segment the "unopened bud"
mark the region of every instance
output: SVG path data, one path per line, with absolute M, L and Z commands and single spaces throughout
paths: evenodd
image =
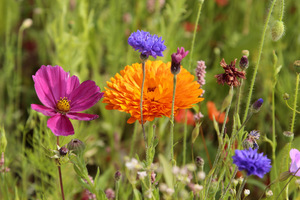
M 270 197 L 274 195 L 273 194 L 272 190 L 268 190 L 267 192 L 266 190 L 266 197 Z
M 62 156 L 68 155 L 66 154 L 69 152 L 68 148 L 64 147 L 62 147 L 59 149 L 59 154 Z
M 248 57 L 249 55 L 249 50 L 242 50 L 242 53 L 243 55 Z
M 24 20 L 21 26 L 23 29 L 26 29 L 32 26 L 33 22 L 32 19 L 28 18 Z
M 120 171 L 116 171 L 115 176 L 114 177 L 116 181 L 119 181 L 122 175 Z
M 244 195 L 245 197 L 249 196 L 250 192 L 250 190 L 249 189 L 245 189 L 244 191 Z
M 289 131 L 284 131 L 283 134 L 288 141 L 289 142 L 291 142 L 294 138 L 294 133 Z
M 230 187 L 229 191 L 232 196 L 236 196 L 236 190 L 231 188 Z
M 246 56 L 242 56 L 242 58 L 240 60 L 239 65 L 242 70 L 246 70 L 248 68 L 249 64 L 248 57 Z
M 284 93 L 283 98 L 284 100 L 288 100 L 290 97 L 288 93 Z
M 286 172 L 282 172 L 279 176 L 279 181 L 281 181 L 281 182 L 286 180 L 293 174 L 288 171 L 284 171 Z
M 294 63 L 294 66 L 296 73 L 300 73 L 300 60 L 296 60 Z
M 252 112 L 255 113 L 259 112 L 260 109 L 263 103 L 263 99 L 261 98 L 259 99 L 255 102 L 252 104 L 251 109 Z
M 273 41 L 278 41 L 283 35 L 285 30 L 284 23 L 281 21 L 278 20 L 272 25 L 271 30 L 271 36 Z
M 197 167 L 203 167 L 205 162 L 203 158 L 199 156 L 197 156 L 196 159 L 196 163 Z
M 83 153 L 85 148 L 85 144 L 81 141 L 78 139 L 73 139 L 68 143 L 67 148 L 75 154 L 78 155 Z

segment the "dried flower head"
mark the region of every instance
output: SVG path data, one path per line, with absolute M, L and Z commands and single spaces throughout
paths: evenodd
M 147 57 L 152 56 L 155 58 L 158 56 L 163 56 L 162 52 L 166 49 L 166 46 L 164 44 L 164 40 L 156 35 L 152 35 L 148 32 L 137 30 L 137 32 L 133 32 L 129 37 L 128 40 L 128 44 L 132 46 L 135 50 L 138 50 L 141 54 L 146 56 Z
M 100 92 L 100 88 L 96 85 L 94 81 L 87 80 L 80 84 L 78 77 L 74 76 L 70 77 L 69 73 L 64 71 L 62 67 L 58 66 L 45 66 L 43 65 L 32 77 L 34 81 L 34 86 L 38 97 L 43 105 L 31 104 L 31 108 L 36 111 L 40 112 L 45 115 L 52 117 L 47 121 L 47 125 L 56 136 L 66 136 L 74 134 L 74 129 L 69 119 L 89 121 L 98 118 L 98 115 L 87 114 L 77 112 L 83 111 L 93 106 L 101 99 L 104 94 Z
M 224 85 L 224 83 L 228 84 L 230 86 L 235 86 L 235 87 L 240 85 L 238 78 L 246 79 L 245 74 L 245 72 L 241 71 L 241 72 L 237 70 L 237 69 L 235 66 L 237 59 L 236 59 L 230 63 L 232 64 L 227 65 L 224 59 L 224 57 L 220 63 L 220 64 L 223 68 L 225 71 L 225 73 L 216 75 L 214 76 L 217 78 L 217 82 Z
M 155 118 L 165 116 L 169 117 L 171 115 L 171 111 L 173 88 L 173 76 L 170 71 L 171 62 L 166 64 L 161 61 L 152 61 L 148 60 L 145 64 L 146 72 L 143 100 L 143 115 L 144 121 L 151 121 Z M 112 77 L 107 84 L 109 88 L 105 88 L 105 92 L 103 103 L 107 103 L 106 109 L 111 110 L 113 109 L 122 111 L 131 114 L 131 118 L 126 122 L 133 123 L 137 120 L 141 121 L 140 106 L 140 93 L 142 82 L 142 64 L 137 63 L 127 67 L 118 74 L 118 72 L 113 79 Z M 183 67 L 181 73 L 177 75 L 177 82 L 174 111 L 176 116 L 179 109 L 184 109 L 192 107 L 194 104 L 204 100 L 201 97 L 202 91 L 192 75 L 186 70 Z

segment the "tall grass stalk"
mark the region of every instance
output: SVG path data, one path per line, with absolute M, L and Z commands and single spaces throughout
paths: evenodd
M 253 76 L 251 82 L 249 91 L 246 105 L 245 112 L 243 118 L 243 122 L 245 122 L 247 118 L 250 105 L 252 95 L 255 81 L 259 65 L 260 65 L 260 62 L 263 48 L 265 40 L 265 37 L 270 19 L 271 18 L 271 14 L 275 5 L 276 1 L 277 0 L 272 0 L 271 2 L 271 6 L 270 6 L 266 21 L 265 20 L 264 28 L 262 33 L 260 42 L 259 51 L 256 64 L 254 70 Z
M 177 75 L 174 74 L 173 81 L 173 92 L 172 101 L 171 116 L 170 133 L 170 158 L 173 165 L 173 161 L 174 153 L 173 149 L 174 131 L 174 109 L 175 101 L 176 87 L 177 79 Z
M 62 199 L 65 200 L 64 192 L 63 185 L 62 175 L 61 170 L 60 163 L 58 163 L 58 169 L 59 175 L 60 185 L 61 191 Z M 59 136 L 57 136 L 57 144 L 59 147 Z
M 147 143 L 146 139 L 145 130 L 143 118 L 143 94 L 144 86 L 146 71 L 145 73 L 146 69 L 145 71 L 145 65 L 146 59 L 142 57 L 143 56 L 141 53 L 142 66 L 143 77 L 142 82 L 141 90 L 140 105 L 141 121 L 142 128 L 143 134 L 144 139 L 146 148 L 147 148 Z

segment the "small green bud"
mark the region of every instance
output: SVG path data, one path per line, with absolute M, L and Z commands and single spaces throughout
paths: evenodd
M 296 73 L 300 73 L 300 60 L 296 60 L 294 63 L 294 66 Z
M 282 21 L 276 20 L 273 24 L 271 28 L 271 36 L 273 41 L 278 41 L 283 35 L 285 30 L 284 23 Z
M 78 139 L 73 139 L 68 143 L 67 148 L 75 154 L 78 155 L 83 153 L 85 148 L 85 144 L 81 141 Z
M 279 181 L 281 182 L 286 180 L 293 174 L 288 171 L 284 171 L 286 172 L 282 172 L 279 176 Z
M 205 163 L 204 159 L 202 157 L 198 156 L 197 156 L 195 160 L 196 161 L 196 165 L 199 167 L 203 167 Z
M 294 133 L 293 133 L 289 131 L 284 131 L 283 134 L 286 138 L 288 141 L 289 142 L 291 142 L 292 141 L 294 137 Z
M 242 50 L 243 57 L 244 56 L 249 57 L 249 50 Z
M 7 141 L 5 133 L 4 127 L 0 127 L 0 153 L 5 152 L 7 144 Z
M 288 100 L 290 97 L 288 93 L 284 93 L 283 98 L 284 100 Z

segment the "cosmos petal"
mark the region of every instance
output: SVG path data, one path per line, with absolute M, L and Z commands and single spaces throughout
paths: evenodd
M 98 118 L 100 116 L 96 115 L 83 113 L 67 113 L 67 117 L 71 118 L 72 119 L 77 120 L 90 121 Z
M 54 111 L 52 108 L 50 108 L 46 107 L 46 106 L 34 104 L 31 104 L 31 108 L 34 110 L 43 114 L 46 116 L 52 116 L 56 115 L 55 109 Z
M 65 136 L 72 135 L 74 134 L 74 130 L 73 126 L 67 116 L 61 114 L 57 114 L 57 115 L 51 117 L 47 122 L 47 127 L 51 129 L 51 131 L 55 134 L 53 135 L 60 136 Z

